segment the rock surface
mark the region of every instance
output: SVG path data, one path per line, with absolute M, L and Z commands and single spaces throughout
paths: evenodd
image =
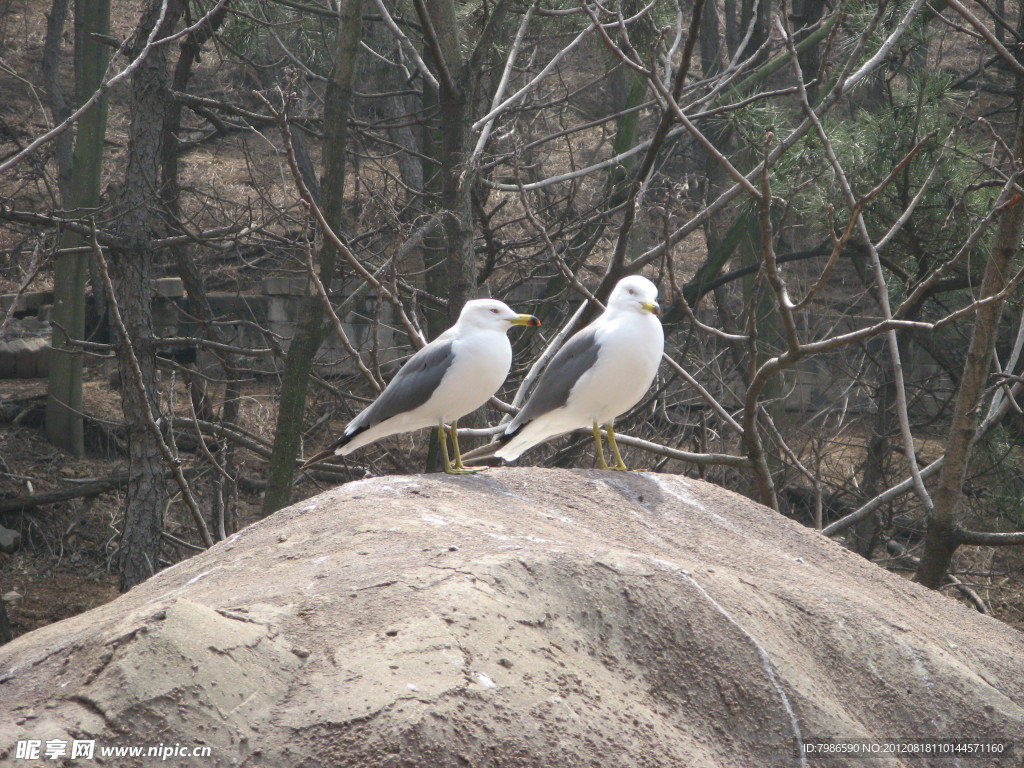
M 102 607 L 23 636 L 0 649 L 0 763 L 13 764 L 18 740 L 95 740 L 96 759 L 75 765 L 147 766 L 159 758 L 102 757 L 99 749 L 179 745 L 169 765 L 373 768 L 526 767 L 722 768 L 788 766 L 1011 766 L 1024 759 L 1024 638 L 1013 629 L 888 573 L 742 497 L 698 481 L 653 474 L 512 468 L 465 476 L 385 477 L 348 484 L 279 512 Z M 954 739 L 1010 742 L 1015 752 L 962 762 L 947 758 L 803 759 L 800 746 L 827 737 L 875 739 Z M 198 744 L 210 747 L 209 757 L 180 757 Z
M 0 551 L 11 553 L 15 551 L 18 547 L 20 542 L 21 534 L 17 531 L 0 526 Z

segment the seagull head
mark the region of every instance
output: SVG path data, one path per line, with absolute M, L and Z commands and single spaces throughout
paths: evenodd
M 609 297 L 607 304 L 609 310 L 646 312 L 656 316 L 660 315 L 661 311 L 657 301 L 658 295 L 658 290 L 656 285 L 646 278 L 638 275 L 633 275 L 622 279 L 616 285 Z
M 459 317 L 458 323 L 481 328 L 487 328 L 506 331 L 513 325 L 526 326 L 541 326 L 540 320 L 530 314 L 518 314 L 501 301 L 490 299 L 477 299 L 466 303 Z

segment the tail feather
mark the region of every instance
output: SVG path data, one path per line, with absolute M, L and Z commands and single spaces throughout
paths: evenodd
M 305 461 L 299 469 L 304 469 L 314 464 L 319 463 L 340 453 L 340 449 L 349 443 L 354 438 L 358 435 L 367 430 L 370 426 L 363 426 L 354 430 L 350 433 L 345 433 L 326 448 Z
M 563 423 L 539 422 L 532 420 L 518 426 L 515 431 L 507 435 L 503 443 L 495 453 L 498 457 L 508 462 L 516 461 L 521 455 L 535 446 L 566 432 L 570 431 L 575 427 Z M 532 425 L 533 429 L 526 429 Z
M 464 461 L 476 461 L 491 458 L 518 433 L 522 428 L 521 424 L 511 432 L 502 433 L 498 435 L 496 440 L 467 452 L 463 453 L 462 457 Z
M 493 457 L 496 451 L 500 449 L 503 443 L 497 442 L 493 442 L 461 454 L 464 461 L 477 461 Z

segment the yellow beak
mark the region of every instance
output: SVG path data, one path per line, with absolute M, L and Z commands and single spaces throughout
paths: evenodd
M 518 314 L 515 318 L 510 320 L 511 325 L 537 327 L 541 325 L 541 321 L 534 316 L 526 314 Z
M 643 302 L 641 305 L 644 310 L 649 312 L 656 316 L 660 316 L 661 312 L 660 306 L 655 302 Z

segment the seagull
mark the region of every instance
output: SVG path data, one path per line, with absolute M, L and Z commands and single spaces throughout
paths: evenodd
M 526 403 L 499 438 L 497 450 L 492 454 L 512 462 L 530 448 L 551 438 L 578 428 L 591 427 L 597 451 L 598 465 L 601 469 L 627 470 L 615 441 L 614 420 L 637 404 L 649 388 L 658 370 L 664 347 L 664 337 L 655 284 L 641 276 L 629 276 L 619 281 L 609 297 L 606 310 L 588 326 L 573 336 L 552 359 Z M 609 466 L 605 459 L 600 428 L 603 424 L 616 466 Z M 468 458 L 481 456 L 475 450 Z
M 437 428 L 446 472 L 452 474 L 470 473 L 484 467 L 464 467 L 457 437 L 457 420 L 480 407 L 495 393 L 505 380 L 511 367 L 512 351 L 506 332 L 513 326 L 540 326 L 540 321 L 532 315 L 516 313 L 503 302 L 489 299 L 467 301 L 454 325 L 410 357 L 375 401 L 348 423 L 342 435 L 329 447 L 304 463 L 303 468 L 333 455 L 347 455 L 359 448 L 388 436 L 432 426 Z M 449 458 L 445 433 L 448 420 L 455 462 Z

